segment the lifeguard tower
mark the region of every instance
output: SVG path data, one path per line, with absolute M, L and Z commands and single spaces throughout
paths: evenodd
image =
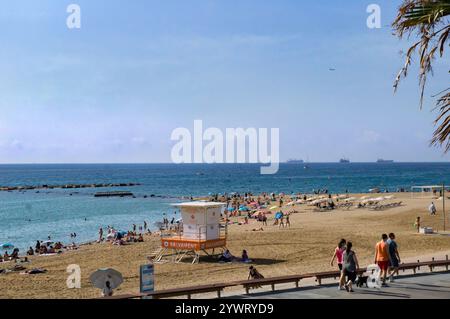
M 226 218 L 222 222 L 222 214 L 224 213 L 225 203 L 197 201 L 199 202 L 191 202 L 176 204 L 172 205 L 178 207 L 181 212 L 181 222 L 178 230 L 174 233 L 161 234 L 161 248 L 158 253 L 154 255 L 154 262 L 172 261 L 178 263 L 185 259 L 192 258 L 192 263 L 198 263 L 200 257 L 199 253 L 203 252 L 207 255 L 213 255 L 215 248 L 226 248 L 227 230 Z

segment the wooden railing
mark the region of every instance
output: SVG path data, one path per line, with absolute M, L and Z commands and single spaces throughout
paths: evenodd
M 190 300 L 192 295 L 197 294 L 216 292 L 219 299 L 224 288 L 242 286 L 245 290 L 248 295 L 251 289 L 266 286 L 271 286 L 273 292 L 276 284 L 294 283 L 297 288 L 299 287 L 299 283 L 302 279 L 313 278 L 320 286 L 323 279 L 328 279 L 333 278 L 337 279 L 340 275 L 340 271 L 330 271 L 328 272 L 321 272 L 298 275 L 293 275 L 251 280 L 236 281 L 227 283 L 205 285 L 188 287 L 171 289 L 155 291 L 150 293 L 138 294 L 128 294 L 102 298 L 103 299 L 137 299 L 147 297 L 151 297 L 154 299 L 185 296 Z M 399 265 L 399 271 L 413 270 L 414 275 L 422 267 L 428 267 L 432 273 L 437 267 L 445 267 L 446 271 L 449 271 L 450 261 L 447 255 L 445 260 L 435 260 L 434 258 L 430 261 L 420 262 L 419 260 L 415 263 L 404 263 Z M 359 274 L 366 272 L 366 268 L 362 268 L 358 270 Z

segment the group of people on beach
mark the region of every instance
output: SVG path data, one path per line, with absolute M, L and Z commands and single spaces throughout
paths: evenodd
M 222 254 L 219 258 L 218 261 L 224 263 L 222 262 L 230 263 L 234 261 L 236 261 L 246 263 L 252 262 L 252 260 L 250 259 L 246 250 L 243 250 L 242 253 L 241 258 L 236 257 L 232 255 L 230 251 L 227 249 L 225 249 Z
M 151 231 L 147 227 L 147 223 L 148 222 L 144 221 L 144 225 L 139 227 L 135 224 L 132 225 L 132 230 L 128 230 L 127 232 L 122 232 L 117 230 L 113 227 L 108 225 L 106 229 L 106 236 L 104 236 L 104 232 L 103 227 L 100 227 L 98 233 L 99 237 L 97 242 L 102 243 L 100 242 L 106 241 L 112 244 L 117 245 L 125 245 L 131 243 L 144 242 L 144 237 L 142 231 L 147 230 L 150 235 Z M 140 229 L 138 234 L 137 229 Z
M 374 264 L 378 266 L 380 270 L 380 274 L 381 286 L 387 286 L 386 281 L 388 276 L 390 282 L 394 282 L 394 275 L 399 273 L 398 272 L 399 265 L 401 261 L 395 235 L 393 232 L 388 235 L 383 233 L 380 241 L 376 243 L 375 248 Z M 339 290 L 346 290 L 349 292 L 353 292 L 353 285 L 357 279 L 360 267 L 359 262 L 351 241 L 346 241 L 345 239 L 341 239 L 334 251 L 334 253 L 330 263 L 332 267 L 336 259 L 341 274 L 339 282 Z
M 11 254 L 8 254 L 7 250 L 2 256 L 0 253 L 0 262 L 12 261 L 16 261 L 21 259 L 19 255 L 19 249 L 17 248 L 15 248 Z

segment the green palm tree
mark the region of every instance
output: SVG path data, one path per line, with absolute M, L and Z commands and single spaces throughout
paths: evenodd
M 419 84 L 421 94 L 420 97 L 420 105 L 422 108 L 423 103 L 425 87 L 427 79 L 427 75 L 433 71 L 432 67 L 432 63 L 437 53 L 442 58 L 446 47 L 450 29 L 449 19 L 450 15 L 450 0 L 404 0 L 399 9 L 398 14 L 393 24 L 395 35 L 401 39 L 405 36 L 409 37 L 414 36 L 420 39 L 410 47 L 407 52 L 405 64 L 398 74 L 395 80 L 394 86 L 395 92 L 402 78 L 406 77 L 414 54 L 418 49 L 418 55 L 420 59 Z M 450 87 L 437 94 L 438 98 L 436 104 L 439 114 L 435 121 L 436 128 L 431 141 L 431 145 L 445 145 L 445 152 L 450 151 Z

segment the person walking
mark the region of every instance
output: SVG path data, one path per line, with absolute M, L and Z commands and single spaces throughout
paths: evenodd
M 380 275 L 381 277 L 383 287 L 384 286 L 386 286 L 386 281 L 387 273 L 390 261 L 389 251 L 389 247 L 387 243 L 388 238 L 387 234 L 382 234 L 382 238 L 381 241 L 376 244 L 375 249 L 375 262 L 379 267 L 381 271 Z
M 338 267 L 341 272 L 343 270 L 342 266 L 343 260 L 343 254 L 346 249 L 346 241 L 345 239 L 341 239 L 334 251 L 333 257 L 332 258 L 330 264 L 333 268 L 334 264 L 334 261 L 336 258 L 338 266 Z
M 390 233 L 389 235 L 389 239 L 387 242 L 389 250 L 390 260 L 390 269 L 389 282 L 393 282 L 394 280 L 394 275 L 396 274 L 398 275 L 399 264 L 401 261 L 400 256 L 398 250 L 398 246 L 395 240 L 395 238 L 396 238 L 394 233 Z
M 352 288 L 357 276 L 357 271 L 359 268 L 359 263 L 355 253 L 352 249 L 352 242 L 347 242 L 345 250 L 343 254 L 343 266 L 342 264 L 343 269 L 341 273 L 340 284 L 340 290 L 343 285 L 348 292 L 354 292 Z
M 434 202 L 431 202 L 431 203 L 428 208 L 429 211 L 431 216 L 437 215 L 436 214 L 436 210 L 437 212 Z
M 101 226 L 99 229 L 99 242 L 102 242 L 103 240 L 103 229 Z

